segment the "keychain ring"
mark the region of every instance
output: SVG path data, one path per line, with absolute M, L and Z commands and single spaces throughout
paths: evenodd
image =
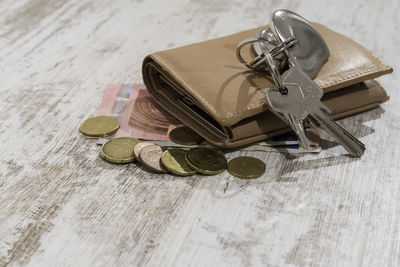
M 266 63 L 269 72 L 277 86 L 280 93 L 283 94 L 287 94 L 287 90 L 284 84 L 278 68 L 275 63 L 274 57 L 283 52 L 289 47 L 296 43 L 297 41 L 293 36 L 277 45 L 270 51 L 267 49 L 261 49 L 262 53 L 249 62 L 244 59 L 241 54 L 241 49 L 245 46 L 256 42 L 268 44 L 271 44 L 271 41 L 265 38 L 259 37 L 254 37 L 252 38 L 248 38 L 240 42 L 237 47 L 236 51 L 236 55 L 239 61 L 249 68 L 258 72 L 258 68 L 261 64 Z
M 236 51 L 236 55 L 239 61 L 249 68 L 256 71 L 257 71 L 261 70 L 258 68 L 261 64 L 266 63 L 265 55 L 261 54 L 256 57 L 252 60 L 251 61 L 247 61 L 242 57 L 241 53 L 241 49 L 246 45 L 258 42 L 265 42 L 269 44 L 274 45 L 274 47 L 270 52 L 270 53 L 274 59 L 278 54 L 279 54 L 284 52 L 286 48 L 290 47 L 291 46 L 297 42 L 297 40 L 293 37 L 288 39 L 281 43 L 277 45 L 276 45 L 269 40 L 265 38 L 259 37 L 256 37 L 252 38 L 248 38 L 240 42 L 237 47 Z
M 287 94 L 287 90 L 285 86 L 284 85 L 283 80 L 282 78 L 271 54 L 268 50 L 269 49 L 263 49 L 264 48 L 261 49 L 267 62 L 267 67 L 268 65 L 269 70 L 274 81 L 277 85 L 278 89 L 281 94 Z
M 249 44 L 257 42 L 261 42 L 268 43 L 269 41 L 263 38 L 253 37 L 254 38 L 249 38 L 242 41 L 238 44 L 236 51 L 236 55 L 239 61 L 243 63 L 247 67 L 253 70 L 258 71 L 254 66 L 259 66 L 261 62 L 265 60 L 267 64 L 269 72 L 270 72 L 273 79 L 275 83 L 276 83 L 281 94 L 286 94 L 287 90 L 284 85 L 282 78 L 271 54 L 267 49 L 262 49 L 264 57 L 260 55 L 253 59 L 250 63 L 243 58 L 241 54 L 241 49 L 245 46 Z M 286 43 L 282 43 L 273 49 L 273 54 L 279 54 L 285 47 Z
M 244 59 L 241 54 L 241 49 L 245 46 L 249 44 L 250 44 L 261 41 L 260 40 L 260 38 L 254 37 L 252 38 L 248 38 L 244 40 L 241 41 L 238 45 L 236 51 L 236 55 L 239 61 L 245 65 L 247 67 L 253 70 L 257 71 L 257 69 L 252 65 L 255 64 L 258 66 L 260 62 L 263 57 L 260 55 L 259 55 L 249 63 L 249 62 Z

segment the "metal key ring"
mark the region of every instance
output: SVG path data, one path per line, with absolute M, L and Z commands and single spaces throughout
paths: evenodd
M 262 56 L 261 55 L 257 56 L 254 60 L 251 61 L 251 63 L 247 62 L 242 56 L 241 53 L 241 49 L 245 46 L 249 44 L 250 44 L 261 41 L 260 40 L 260 38 L 255 37 L 253 38 L 249 38 L 242 41 L 238 44 L 236 51 L 236 55 L 239 61 L 249 68 L 256 71 L 257 69 L 252 65 L 255 64 L 260 63 L 260 61 L 262 58 Z
M 267 49 L 262 49 L 263 53 L 265 59 L 270 73 L 275 83 L 276 83 L 281 94 L 287 94 L 287 90 L 284 85 L 282 78 L 271 54 Z M 256 63 L 256 67 L 261 60 L 259 59 L 261 56 L 256 57 L 251 63 L 247 62 L 242 56 L 240 52 L 242 48 L 246 45 L 256 42 L 261 42 L 268 43 L 268 40 L 263 38 L 253 37 L 255 38 L 249 38 L 242 41 L 238 44 L 236 51 L 236 55 L 240 62 L 244 63 L 249 69 L 256 70 L 252 64 Z M 276 46 L 273 50 L 275 49 L 274 54 L 278 52 L 285 47 L 286 47 L 284 43 L 279 44 L 281 45 Z
M 288 48 L 294 45 L 298 41 L 294 38 L 296 37 L 291 37 L 282 42 L 278 45 L 273 48 L 270 53 L 271 53 L 272 57 L 274 57 L 279 54 L 282 53 Z
M 239 61 L 243 63 L 247 67 L 253 70 L 257 71 L 259 66 L 265 62 L 268 68 L 268 70 L 278 88 L 277 88 L 281 94 L 287 94 L 287 90 L 284 85 L 283 80 L 277 67 L 275 63 L 274 57 L 279 54 L 285 51 L 289 47 L 296 43 L 297 41 L 293 36 L 277 45 L 270 51 L 267 49 L 262 49 L 262 55 L 259 55 L 250 62 L 246 61 L 242 56 L 240 52 L 242 48 L 246 45 L 253 43 L 258 42 L 266 44 L 271 44 L 270 40 L 260 37 L 255 37 L 253 38 L 249 38 L 242 41 L 238 44 L 236 51 L 236 55 Z
M 267 62 L 267 65 L 271 74 L 272 77 L 277 86 L 280 93 L 283 94 L 287 94 L 287 90 L 283 82 L 283 80 L 276 65 L 272 56 L 269 50 L 267 49 L 263 49 L 262 47 L 262 51 Z
M 267 62 L 267 65 L 274 81 L 277 85 L 278 89 L 281 94 L 285 94 L 289 93 L 283 82 L 283 80 L 273 58 L 273 56 L 278 54 L 284 51 L 289 47 L 296 43 L 296 39 L 293 37 L 288 39 L 281 43 L 270 51 L 267 49 L 260 47 L 263 49 L 261 49 Z M 261 40 L 261 42 L 266 42 L 263 40 Z
M 239 61 L 245 65 L 247 67 L 253 70 L 257 71 L 261 70 L 258 67 L 264 63 L 268 63 L 267 62 L 264 55 L 262 54 L 259 55 L 252 60 L 250 61 L 246 61 L 242 56 L 240 50 L 246 45 L 257 42 L 261 42 L 262 41 L 272 45 L 274 45 L 274 47 L 270 52 L 270 53 L 274 59 L 278 54 L 279 54 L 284 52 L 286 48 L 290 47 L 291 46 L 296 43 L 296 39 L 293 37 L 286 40 L 278 45 L 277 45 L 269 40 L 261 37 L 256 37 L 252 38 L 248 38 L 240 42 L 237 47 L 236 51 L 236 55 Z

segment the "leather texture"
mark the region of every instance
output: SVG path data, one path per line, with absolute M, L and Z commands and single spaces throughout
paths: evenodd
M 236 59 L 236 46 L 243 39 L 255 36 L 264 26 L 250 30 L 216 39 L 151 54 L 144 59 L 142 68 L 144 82 L 150 92 L 159 104 L 189 127 L 196 131 L 211 143 L 218 146 L 232 148 L 241 146 L 283 133 L 290 130 L 287 125 L 269 111 L 265 96 L 265 90 L 271 89 L 272 83 L 263 73 L 259 73 L 249 70 Z M 391 68 L 384 64 L 369 51 L 345 36 L 335 32 L 322 25 L 313 23 L 328 45 L 331 55 L 314 80 L 326 92 L 322 100 L 332 111 L 332 118 L 339 118 L 375 107 L 388 99 L 386 92 L 378 83 L 372 80 L 384 74 L 392 72 Z M 183 96 L 195 105 L 200 112 L 182 103 Z M 244 57 L 252 58 L 252 50 L 249 45 L 243 52 Z

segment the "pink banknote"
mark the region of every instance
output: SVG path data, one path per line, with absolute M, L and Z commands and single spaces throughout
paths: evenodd
M 168 135 L 168 128 L 179 126 L 182 124 L 159 106 L 148 92 L 144 85 L 109 84 L 104 92 L 102 100 L 97 112 L 97 115 L 104 115 L 116 117 L 120 122 L 120 128 L 115 135 L 117 137 L 127 136 L 141 139 L 152 140 L 169 141 Z

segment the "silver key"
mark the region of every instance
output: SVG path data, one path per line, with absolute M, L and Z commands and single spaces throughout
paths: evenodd
M 285 80 L 293 73 L 290 69 L 284 73 L 283 77 L 281 76 L 273 58 L 270 52 L 266 42 L 260 42 L 260 46 L 270 72 L 276 86 L 267 92 L 267 99 L 273 111 L 278 115 L 280 113 L 284 114 L 280 118 L 284 117 L 284 121 L 289 124 L 296 134 L 298 136 L 301 146 L 306 149 L 310 149 L 309 141 L 306 137 L 302 123 L 306 115 L 305 111 L 306 111 L 304 99 L 301 93 L 301 90 L 298 90 L 296 83 L 285 84 Z M 284 90 L 287 93 L 283 94 Z
M 324 105 L 321 101 L 323 94 L 322 90 L 311 78 L 315 77 L 326 60 L 329 56 L 329 50 L 324 40 L 315 29 L 308 21 L 297 14 L 287 10 L 279 10 L 273 13 L 271 20 L 271 28 L 275 34 L 282 42 L 290 38 L 295 36 L 297 43 L 286 50 L 290 67 L 291 75 L 288 75 L 283 83 L 297 83 L 303 95 L 306 104 L 306 108 L 311 125 L 317 125 L 325 130 L 353 156 L 359 157 L 365 152 L 365 145 L 357 139 L 327 116 L 324 111 L 330 112 L 329 108 Z
M 297 81 L 298 71 L 306 72 L 306 75 L 313 77 L 318 73 L 323 64 L 329 56 L 329 51 L 327 46 L 323 39 L 311 24 L 305 19 L 297 14 L 287 10 L 276 10 L 271 17 L 271 29 L 260 32 L 259 36 L 267 40 L 286 42 L 292 38 L 296 40 L 295 44 L 284 50 L 287 56 L 289 65 L 289 69 L 283 74 L 282 81 L 277 80 L 277 76 L 279 79 L 279 74 L 274 74 L 273 68 L 269 70 L 278 86 L 282 89 L 282 84 L 289 91 L 293 93 L 296 89 L 303 93 L 297 86 Z M 303 125 L 303 121 L 306 116 L 303 114 L 294 114 L 287 109 L 283 113 L 287 122 L 295 132 L 299 138 L 301 144 L 304 148 L 309 149 L 309 142 L 305 135 L 305 131 Z M 258 55 L 261 51 L 270 66 L 277 61 L 269 61 L 267 56 L 269 47 L 263 42 L 253 44 Z M 307 105 L 303 94 L 302 96 L 302 105 Z M 274 35 L 276 40 L 272 40 Z M 277 95 L 275 99 L 279 99 Z
M 287 94 L 282 94 L 275 88 L 270 89 L 266 94 L 267 99 L 273 111 L 283 114 L 286 121 L 291 127 L 298 137 L 302 147 L 306 149 L 310 149 L 310 144 L 305 134 L 304 128 L 302 123 L 308 114 L 307 111 L 307 103 L 302 92 L 297 84 L 292 82 L 287 82 L 297 78 L 292 76 L 294 73 L 296 76 L 296 70 L 291 68 L 283 74 L 283 82 L 287 90 Z
M 292 75 L 285 81 L 289 83 L 295 81 L 299 87 L 306 103 L 306 113 L 308 113 L 307 117 L 312 125 L 315 125 L 323 129 L 328 133 L 340 144 L 348 151 L 351 156 L 358 157 L 362 156 L 365 150 L 365 145 L 352 135 L 327 116 L 324 111 L 331 113 L 330 109 L 321 102 L 321 99 L 323 95 L 322 89 L 305 73 L 297 67 L 293 67 L 289 69 L 292 71 Z
M 312 125 L 323 128 L 333 137 L 353 156 L 361 157 L 365 150 L 365 145 L 329 118 L 323 111 L 331 112 L 321 101 L 323 93 L 322 89 L 316 84 L 312 80 L 317 74 L 322 66 L 329 56 L 329 51 L 327 45 L 319 34 L 308 21 L 293 12 L 285 10 L 279 10 L 273 13 L 271 21 L 271 29 L 277 40 L 282 42 L 282 44 L 292 42 L 294 39 L 296 43 L 283 47 L 288 59 L 289 69 L 281 76 L 279 72 L 279 67 L 274 59 L 267 42 L 263 41 L 259 42 L 259 47 L 263 55 L 260 55 L 260 51 L 256 51 L 259 55 L 256 61 L 246 65 L 251 68 L 258 67 L 265 61 L 269 72 L 275 83 L 275 87 L 270 90 L 266 93 L 268 101 L 273 112 L 288 123 L 298 136 L 301 144 L 304 148 L 309 149 L 309 142 L 305 135 L 303 124 L 303 120 L 307 117 Z M 262 40 L 269 40 L 267 37 Z

